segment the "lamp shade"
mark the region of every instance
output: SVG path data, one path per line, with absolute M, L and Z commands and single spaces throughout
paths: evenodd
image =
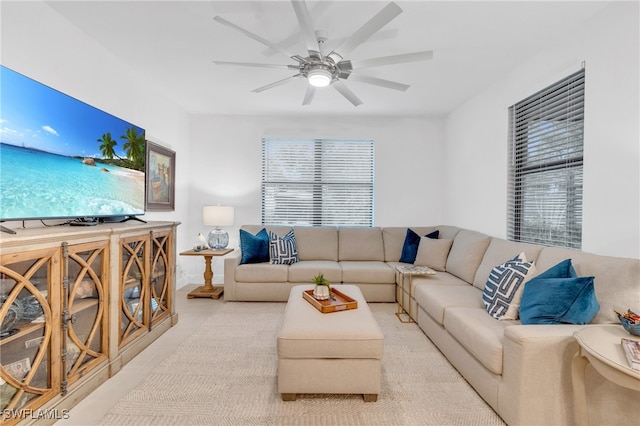
M 203 224 L 206 226 L 213 226 L 217 227 L 226 226 L 230 226 L 234 224 L 234 206 L 224 206 L 216 205 L 214 206 L 203 206 Z

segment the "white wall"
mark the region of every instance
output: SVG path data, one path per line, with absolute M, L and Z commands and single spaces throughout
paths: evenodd
M 143 76 L 138 76 L 130 65 L 121 61 L 71 24 L 42 2 L 1 2 L 1 43 L 2 65 L 7 67 L 145 129 L 148 139 L 176 151 L 176 212 L 150 212 L 142 217 L 146 220 L 168 220 L 185 222 L 189 209 L 188 190 L 190 180 L 187 171 L 189 167 L 189 128 L 188 115 L 169 100 L 158 95 L 154 88 L 146 86 Z M 178 229 L 178 242 L 186 240 L 186 229 L 181 225 Z M 25 223 L 28 228 L 42 226 L 38 220 Z M 9 227 L 21 226 L 22 222 L 12 222 L 3 224 Z M 179 278 L 184 275 L 178 258 Z
M 614 2 L 587 24 L 577 29 L 573 36 L 550 42 L 546 50 L 529 60 L 503 80 L 491 86 L 456 110 L 447 118 L 445 126 L 446 144 L 444 149 L 445 179 L 444 217 L 448 223 L 479 230 L 503 238 L 506 234 L 506 215 L 508 107 L 554 82 L 580 69 L 582 60 L 586 62 L 583 231 L 583 250 L 607 255 L 639 258 L 640 254 L 640 217 L 639 52 L 639 2 Z
M 265 136 L 338 137 L 371 138 L 376 140 L 375 225 L 384 226 L 447 223 L 480 230 L 496 236 L 505 236 L 506 194 L 507 108 L 519 100 L 578 69 L 582 60 L 587 62 L 587 84 L 585 154 L 584 251 L 640 258 L 640 162 L 638 121 L 638 2 L 615 3 L 572 37 L 548 44 L 548 49 L 509 74 L 508 78 L 490 87 L 459 108 L 445 120 L 438 118 L 383 118 L 227 116 L 190 116 L 146 84 L 145 79 L 41 2 L 2 2 L 0 10 L 2 64 L 148 130 L 147 138 L 177 151 L 175 212 L 146 214 L 145 220 L 179 220 L 177 248 L 179 252 L 194 245 L 197 232 L 209 232 L 200 224 L 203 204 L 231 204 L 236 206 L 236 226 L 229 228 L 232 246 L 237 246 L 237 229 L 240 224 L 260 222 L 260 139 Z M 178 285 L 202 281 L 202 259 L 178 257 Z M 218 258 L 214 280 L 222 281 Z
M 191 135 L 193 156 L 190 166 L 190 192 L 191 208 L 188 223 L 190 241 L 181 241 L 186 245 L 193 245 L 198 232 L 209 233 L 202 224 L 202 206 L 209 204 L 229 204 L 235 206 L 235 225 L 226 229 L 230 234 L 230 246 L 238 246 L 238 229 L 239 225 L 260 223 L 261 140 L 263 136 L 349 138 L 375 139 L 375 199 L 374 220 L 376 226 L 397 226 L 435 224 L 442 222 L 442 155 L 443 135 L 441 119 L 372 117 L 366 118 L 327 117 L 219 116 L 198 116 L 192 118 Z M 202 277 L 202 260 L 193 259 L 189 266 L 191 276 Z M 214 281 L 222 281 L 222 259 L 214 261 Z

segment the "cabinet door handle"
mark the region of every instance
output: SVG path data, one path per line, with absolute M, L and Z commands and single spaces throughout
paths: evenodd
M 73 324 L 76 322 L 77 316 L 75 313 L 70 315 L 69 314 L 68 310 L 66 309 L 67 308 L 63 309 L 63 322 L 65 323 L 70 322 Z

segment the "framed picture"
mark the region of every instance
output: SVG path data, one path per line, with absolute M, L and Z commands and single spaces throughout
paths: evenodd
M 175 152 L 152 142 L 146 140 L 146 211 L 173 211 L 175 207 Z

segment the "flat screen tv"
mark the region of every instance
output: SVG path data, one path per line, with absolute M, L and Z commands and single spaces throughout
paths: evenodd
M 73 218 L 88 222 L 109 218 L 131 218 L 145 213 L 145 130 L 31 79 L 4 66 L 0 66 L 0 221 Z

